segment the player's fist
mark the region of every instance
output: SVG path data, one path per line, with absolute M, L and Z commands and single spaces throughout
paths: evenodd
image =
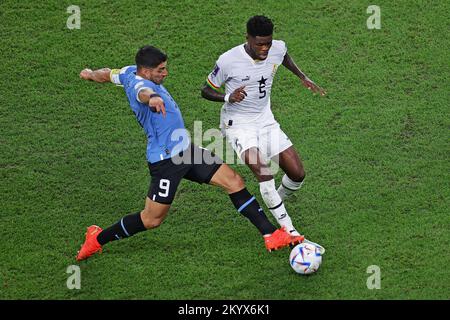
M 245 86 L 241 86 L 232 92 L 229 98 L 229 102 L 231 103 L 240 102 L 247 96 L 247 94 L 245 90 Z
M 90 76 L 92 72 L 92 70 L 88 68 L 86 68 L 81 71 L 79 76 L 81 76 L 79 77 L 85 80 L 89 80 L 91 79 Z

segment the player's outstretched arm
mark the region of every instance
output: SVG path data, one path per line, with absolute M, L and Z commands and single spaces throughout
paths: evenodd
M 105 82 L 109 82 L 111 81 L 110 77 L 111 69 L 107 68 L 97 69 L 99 70 L 94 70 L 88 68 L 84 69 L 80 72 L 80 78 L 84 79 L 85 80 L 89 80 L 101 83 Z
M 288 53 L 287 52 L 282 63 L 283 65 L 284 66 L 298 77 L 299 77 L 302 83 L 308 90 L 312 90 L 315 93 L 319 93 L 323 96 L 327 93 L 324 89 L 317 85 L 302 72 L 295 63 Z
M 148 88 L 144 88 L 146 89 L 140 91 L 138 95 L 139 101 L 145 104 L 148 104 L 151 110 L 154 112 L 162 113 L 165 118 L 166 112 L 164 103 L 162 98 L 152 90 Z M 107 82 L 111 82 L 111 69 L 105 68 L 94 70 L 87 68 L 80 71 L 80 78 L 85 80 L 89 80 L 101 83 Z
M 212 101 L 220 102 L 224 102 L 226 101 L 230 103 L 232 103 L 241 102 L 247 95 L 246 91 L 244 90 L 246 86 L 242 86 L 233 91 L 231 94 L 227 94 L 227 95 L 219 92 L 213 89 L 209 86 L 205 84 L 201 91 L 201 96 L 206 99 Z

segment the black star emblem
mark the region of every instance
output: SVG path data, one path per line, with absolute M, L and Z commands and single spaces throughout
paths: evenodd
M 265 87 L 266 81 L 269 79 L 267 78 L 263 78 L 265 77 L 261 76 L 261 80 L 256 81 L 261 85 L 259 86 L 263 86 L 264 85 Z

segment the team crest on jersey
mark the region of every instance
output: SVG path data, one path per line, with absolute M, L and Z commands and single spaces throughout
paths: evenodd
M 212 74 L 214 77 L 217 76 L 217 75 L 220 70 L 220 68 L 216 63 L 215 66 L 212 72 Z

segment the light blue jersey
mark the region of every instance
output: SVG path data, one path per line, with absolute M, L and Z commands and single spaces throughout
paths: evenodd
M 185 128 L 181 112 L 177 104 L 163 85 L 158 85 L 151 81 L 136 75 L 137 66 L 128 66 L 123 68 L 119 71 L 114 69 L 111 73 L 111 81 L 118 85 L 122 85 L 126 93 L 131 108 L 135 115 L 137 120 L 144 130 L 147 136 L 147 158 L 148 162 L 153 163 L 170 158 L 187 149 L 190 143 L 189 135 Z M 166 113 L 165 117 L 160 113 L 153 112 L 147 104 L 140 101 L 138 96 L 140 91 L 148 88 L 160 95 L 164 102 Z

